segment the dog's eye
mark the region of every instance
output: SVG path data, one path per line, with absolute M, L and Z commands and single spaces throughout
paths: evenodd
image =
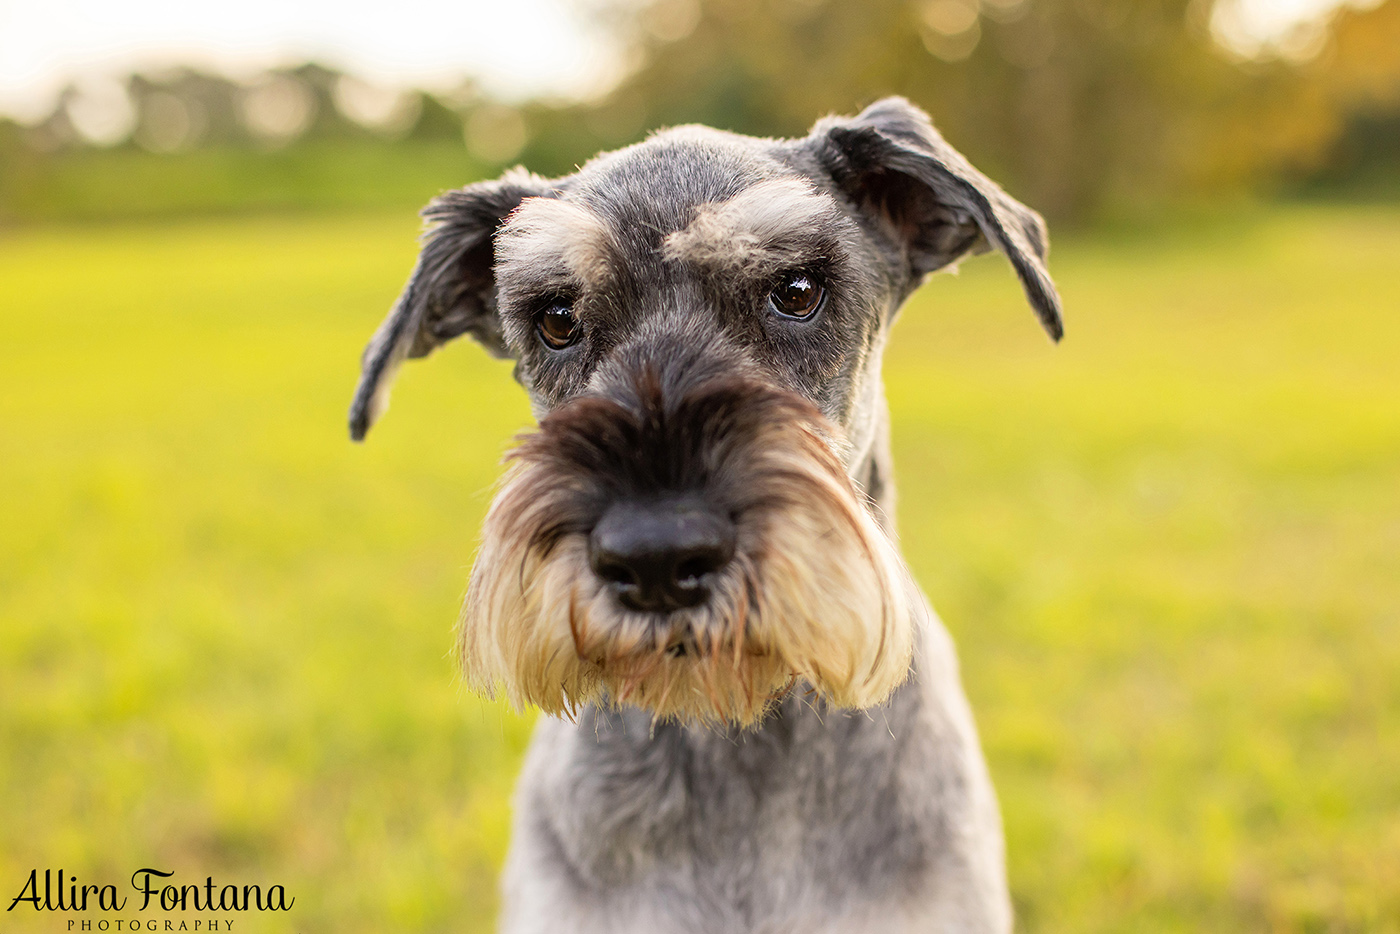
M 824 289 L 820 279 L 814 273 L 804 272 L 792 272 L 784 276 L 770 293 L 769 300 L 774 309 L 782 315 L 793 318 L 804 319 L 814 314 L 821 302 L 824 295 Z
M 566 301 L 559 300 L 551 303 L 537 317 L 537 330 L 546 345 L 554 349 L 563 349 L 576 341 L 581 332 L 581 325 Z

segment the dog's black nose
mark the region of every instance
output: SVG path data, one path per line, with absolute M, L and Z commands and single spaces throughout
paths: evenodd
M 708 597 L 707 576 L 728 564 L 735 550 L 736 530 L 732 519 L 693 499 L 662 499 L 642 502 L 624 501 L 609 508 L 590 536 L 590 562 L 595 573 L 614 587 L 620 601 L 627 607 L 640 611 L 667 612 L 700 604 Z

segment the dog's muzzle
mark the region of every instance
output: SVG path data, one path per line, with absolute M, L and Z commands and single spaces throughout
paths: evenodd
M 644 364 L 555 409 L 520 444 L 487 518 L 459 631 L 463 670 L 477 687 L 488 691 L 503 686 L 511 700 L 563 714 L 591 701 L 635 704 L 664 717 L 745 723 L 758 720 L 774 699 L 795 686 L 810 687 L 837 706 L 864 707 L 881 702 L 907 674 L 913 640 L 907 571 L 834 450 L 839 432 L 806 400 L 760 379 L 714 369 L 662 374 Z

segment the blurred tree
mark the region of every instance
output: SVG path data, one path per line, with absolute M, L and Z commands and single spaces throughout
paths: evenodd
M 1315 114 L 1292 110 L 1296 87 L 1279 68 L 1242 69 L 1226 58 L 1211 37 L 1209 0 L 650 0 L 598 0 L 601 14 L 630 40 L 643 64 L 580 120 L 565 120 L 572 135 L 581 123 L 589 144 L 617 145 L 651 126 L 697 121 L 748 133 L 801 134 L 818 114 L 853 110 L 883 94 L 902 93 L 928 109 L 948 139 L 1019 196 L 1060 221 L 1142 210 L 1186 194 L 1202 197 L 1246 183 L 1276 153 L 1319 135 Z M 587 152 L 577 149 L 562 159 L 560 139 L 546 129 L 537 134 L 529 155 L 559 171 Z
M 1391 0 L 1362 9 L 1345 7 L 1336 14 L 1331 26 L 1329 43 L 1317 60 L 1314 70 L 1341 95 L 1352 100 L 1387 107 L 1400 107 L 1400 2 Z
M 1308 182 L 1327 189 L 1374 193 L 1400 194 L 1400 0 L 1390 0 L 1368 9 L 1343 9 L 1331 23 L 1329 41 L 1317 59 L 1306 67 L 1307 79 L 1326 93 L 1328 110 L 1337 126 L 1327 145 L 1306 162 L 1314 168 Z
M 141 147 L 158 153 L 171 153 L 206 145 L 216 145 L 242 142 L 247 136 L 240 119 L 239 87 L 228 79 L 187 68 L 179 68 L 156 74 L 136 74 L 128 80 L 127 89 L 137 113 L 133 137 Z
M 479 178 L 485 170 L 463 140 L 463 117 L 488 105 L 471 84 L 441 98 L 423 92 L 378 88 L 328 67 L 312 63 L 266 72 L 244 81 L 187 68 L 139 74 L 94 88 L 74 86 L 64 90 L 50 116 L 29 127 L 0 119 L 0 224 L 47 218 L 80 218 L 377 205 L 417 206 L 445 187 Z
M 1341 10 L 1291 46 L 1320 54 L 1246 58 L 1221 46 L 1211 28 L 1235 0 L 573 0 L 588 7 L 628 48 L 626 76 L 600 101 L 568 104 L 540 100 L 507 107 L 469 81 L 443 94 L 380 88 L 317 63 L 271 71 L 246 82 L 183 68 L 66 90 L 50 117 L 32 127 L 0 126 L 0 220 L 48 216 L 108 216 L 131 210 L 160 211 L 373 201 L 460 184 L 518 161 L 544 173 L 565 173 L 597 151 L 633 142 L 653 127 L 696 121 L 751 134 L 800 135 L 823 113 L 853 111 L 883 94 L 902 93 L 928 109 L 949 140 L 1016 195 L 1059 222 L 1144 214 L 1185 200 L 1212 201 L 1249 189 L 1345 188 L 1366 177 L 1368 190 L 1400 187 L 1400 0 Z

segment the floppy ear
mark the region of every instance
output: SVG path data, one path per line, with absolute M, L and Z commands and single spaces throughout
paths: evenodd
M 969 254 L 996 248 L 1009 258 L 1041 323 L 1054 341 L 1062 336 L 1061 302 L 1046 267 L 1048 241 L 1044 221 L 1036 212 L 1014 200 L 944 141 L 924 112 L 903 98 L 891 97 L 876 102 L 854 118 L 828 118 L 816 124 L 809 139 L 817 157 L 838 185 L 861 209 L 875 217 L 903 251 L 912 289 L 924 276 Z
M 493 235 L 502 222 L 526 197 L 542 195 L 553 189 L 549 181 L 515 168 L 494 181 L 483 182 L 445 193 L 431 201 L 421 214 L 431 226 L 423 238 L 420 256 L 400 297 L 367 346 L 362 357 L 362 371 L 348 417 L 352 440 L 360 441 L 387 405 L 389 392 L 396 371 L 405 358 L 427 356 L 435 347 L 468 332 L 495 357 L 509 356 L 497 318 Z

